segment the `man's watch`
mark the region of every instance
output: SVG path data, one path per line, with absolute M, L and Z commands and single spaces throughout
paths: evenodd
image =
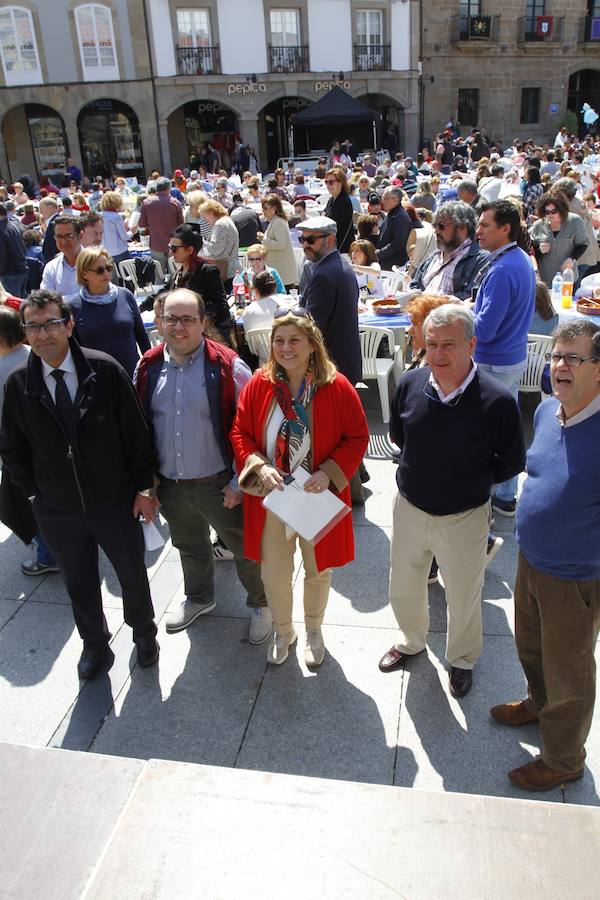
M 152 498 L 154 497 L 154 493 L 153 489 L 145 489 L 143 490 L 137 491 L 137 495 L 147 498 Z

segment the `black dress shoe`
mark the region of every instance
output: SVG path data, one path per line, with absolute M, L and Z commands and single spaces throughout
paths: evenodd
M 420 654 L 408 654 L 398 650 L 393 646 L 381 659 L 379 662 L 379 670 L 385 673 L 394 671 L 402 667 L 406 660 Z
M 456 698 L 461 698 L 467 695 L 471 688 L 473 680 L 472 671 L 455 667 L 451 667 L 449 679 L 449 687 L 451 695 Z
M 80 679 L 85 680 L 89 680 L 93 678 L 101 668 L 106 668 L 108 664 L 114 660 L 114 655 L 108 646 L 104 647 L 86 647 L 84 644 L 84 648 L 78 662 L 77 669 Z
M 159 645 L 154 636 L 137 639 L 136 643 L 138 664 L 142 667 L 149 667 L 155 664 L 159 656 Z

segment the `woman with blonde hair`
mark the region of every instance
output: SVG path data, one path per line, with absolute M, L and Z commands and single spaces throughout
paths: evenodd
M 239 265 L 239 232 L 223 206 L 217 200 L 207 199 L 200 204 L 198 211 L 200 215 L 212 229 L 209 239 L 203 242 L 203 246 L 198 255 L 207 262 L 211 262 L 218 267 L 226 292 L 231 292 L 233 278 Z
M 123 197 L 118 191 L 108 191 L 103 194 L 99 204 L 103 226 L 103 245 L 113 259 L 115 264 L 130 258 L 128 243 L 132 238 L 132 233 L 126 229 L 121 212 L 123 208 Z
M 267 251 L 267 264 L 277 270 L 287 291 L 298 283 L 298 266 L 291 242 L 287 218 L 280 197 L 275 194 L 268 194 L 262 201 L 263 215 L 268 224 L 265 233 L 258 232 L 258 237 Z
M 77 280 L 81 288 L 79 295 L 69 299 L 75 324 L 74 337 L 85 347 L 106 352 L 121 364 L 131 379 L 140 355 L 150 349 L 150 343 L 134 296 L 128 289 L 111 284 L 110 278 L 114 267 L 108 251 L 103 247 L 90 246 L 81 250 L 77 259 Z
M 283 663 L 297 637 L 292 624 L 294 555 L 297 535 L 288 533 L 286 526 L 262 505 L 262 498 L 274 490 L 282 490 L 284 477 L 303 467 L 310 475 L 303 489 L 311 494 L 330 489 L 350 507 L 349 481 L 361 462 L 368 443 L 368 429 L 362 405 L 354 388 L 345 377 L 337 372 L 325 349 L 322 336 L 313 319 L 303 309 L 277 312 L 273 322 L 270 357 L 266 365 L 257 371 L 241 393 L 231 437 L 244 498 L 244 548 L 246 557 L 261 563 L 261 574 L 274 628 L 267 654 L 267 662 L 276 665 Z M 317 667 L 324 661 L 325 648 L 321 627 L 328 598 L 332 567 L 346 564 L 354 558 L 352 516 L 347 514 L 333 529 L 314 545 L 299 537 L 304 566 L 304 609 L 306 632 L 305 663 Z

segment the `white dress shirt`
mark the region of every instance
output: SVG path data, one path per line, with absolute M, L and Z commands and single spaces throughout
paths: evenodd
M 55 403 L 56 386 L 57 382 L 51 373 L 57 368 L 60 368 L 65 373 L 64 377 L 64 381 L 72 401 L 74 403 L 78 387 L 78 379 L 74 361 L 72 357 L 71 350 L 69 349 L 66 357 L 59 367 L 51 367 L 47 363 L 42 360 L 42 368 L 44 381 L 52 399 Z

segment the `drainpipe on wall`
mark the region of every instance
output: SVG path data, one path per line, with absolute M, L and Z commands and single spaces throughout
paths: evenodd
M 162 143 L 159 125 L 159 116 L 156 89 L 153 54 L 150 38 L 149 21 L 147 10 L 146 0 L 142 0 L 146 38 L 150 71 L 151 86 L 155 116 L 159 154 L 161 174 L 166 174 L 164 160 Z

